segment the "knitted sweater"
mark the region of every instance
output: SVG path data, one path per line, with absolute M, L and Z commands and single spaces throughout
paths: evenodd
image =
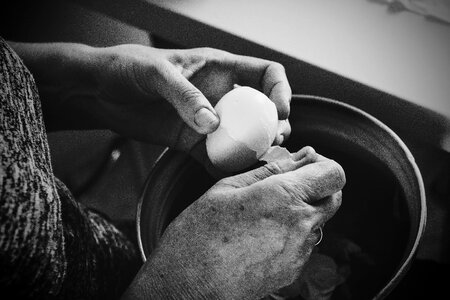
M 69 190 L 53 174 L 39 96 L 33 77 L 19 58 L 4 40 L 0 38 L 0 288 L 3 294 L 21 298 L 46 299 L 111 299 L 118 298 L 135 274 L 138 259 L 134 247 L 114 226 L 97 214 L 88 210 L 74 200 Z

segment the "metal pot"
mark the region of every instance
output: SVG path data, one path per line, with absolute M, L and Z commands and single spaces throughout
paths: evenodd
M 409 149 L 399 137 L 384 124 L 372 116 L 357 108 L 334 100 L 311 96 L 293 95 L 290 119 L 292 127 L 292 134 L 285 146 L 293 152 L 306 145 L 312 146 L 320 153 L 339 162 L 347 173 L 347 184 L 343 191 L 343 203 L 337 214 L 327 224 L 324 230 L 324 245 L 328 237 L 343 237 L 358 245 L 369 262 L 354 265 L 353 273 L 348 277 L 346 290 L 351 293 L 353 299 L 383 299 L 390 293 L 406 273 L 413 259 L 425 228 L 426 218 L 426 206 L 424 186 L 420 172 Z M 214 181 L 198 163 L 185 154 L 166 149 L 156 162 L 148 178 L 137 209 L 137 229 L 138 241 L 142 258 L 146 259 L 155 247 L 166 226 L 186 207 L 213 185 Z M 339 299 L 339 292 L 331 299 Z

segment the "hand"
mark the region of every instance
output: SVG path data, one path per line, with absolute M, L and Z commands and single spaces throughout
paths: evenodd
M 9 42 L 35 76 L 41 96 L 46 124 L 49 130 L 70 129 L 109 128 L 122 135 L 188 152 L 196 146 L 196 150 L 190 153 L 198 160 L 204 164 L 209 162 L 204 151 L 198 151 L 203 147 L 204 134 L 214 131 L 219 123 L 213 107 L 218 100 L 236 84 L 251 86 L 264 92 L 276 105 L 280 121 L 279 132 L 274 144 L 281 144 L 290 134 L 290 126 L 288 120 L 291 91 L 283 67 L 277 63 L 252 57 L 235 55 L 224 51 L 206 48 L 183 50 L 166 50 L 138 45 L 122 45 L 105 48 L 95 48 L 84 45 L 67 43 L 35 44 Z
M 134 137 L 138 139 L 169 146 L 184 151 L 190 151 L 198 142 L 204 138 L 203 134 L 210 133 L 217 128 L 219 121 L 213 107 L 218 100 L 236 84 L 251 86 L 261 90 L 276 104 L 280 120 L 288 119 L 291 92 L 284 69 L 280 64 L 256 58 L 236 55 L 220 50 L 205 48 L 185 50 L 166 50 L 136 45 L 121 45 L 108 48 L 96 48 L 92 57 L 96 65 L 95 72 L 97 95 L 96 99 L 90 103 L 89 107 L 105 126 L 121 134 Z M 290 133 L 289 122 L 280 122 L 280 131 L 275 143 L 280 144 Z
M 167 228 L 157 248 L 142 268 L 125 295 L 125 298 L 176 299 L 259 299 L 268 294 L 291 283 L 298 275 L 313 249 L 317 236 L 317 228 L 322 225 L 334 215 L 341 203 L 341 190 L 345 183 L 345 175 L 340 165 L 315 153 L 311 147 L 305 147 L 294 155 L 294 161 L 287 160 L 269 164 L 257 169 L 232 177 L 221 180 L 200 198 L 179 215 Z

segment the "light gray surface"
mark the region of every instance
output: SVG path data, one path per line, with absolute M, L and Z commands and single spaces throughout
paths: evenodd
M 408 12 L 393 13 L 388 11 L 386 6 L 368 0 L 294 0 L 249 0 L 245 1 L 233 0 L 224 1 L 218 0 L 191 0 L 175 1 L 147 0 L 145 1 L 256 43 L 308 63 L 427 108 L 450 118 L 450 25 L 425 19 L 421 16 Z

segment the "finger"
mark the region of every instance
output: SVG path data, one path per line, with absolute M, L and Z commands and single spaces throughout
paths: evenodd
M 314 148 L 310 146 L 305 146 L 299 151 L 293 154 L 292 155 L 292 159 L 297 162 L 296 165 L 296 169 L 297 169 L 311 163 L 317 162 L 320 156 L 320 155 L 316 152 Z
M 264 92 L 276 105 L 278 109 L 279 120 L 287 119 L 289 117 L 290 109 L 290 104 L 292 93 L 285 71 L 284 67 L 280 64 L 276 63 L 271 63 L 266 69 L 261 82 L 262 87 Z
M 210 103 L 202 93 L 192 84 L 170 63 L 163 63 L 159 67 L 156 85 L 156 88 L 159 94 L 172 104 L 180 116 L 192 129 L 201 134 L 206 134 L 215 131 L 219 124 L 219 119 L 215 111 Z
M 317 155 L 315 151 L 312 147 L 308 146 L 304 147 L 297 152 L 292 155 L 292 160 L 283 160 L 269 163 L 263 166 L 244 173 L 223 179 L 217 184 L 229 186 L 235 188 L 239 188 L 252 185 L 257 182 L 265 179 L 273 175 L 281 174 L 295 170 L 317 159 Z
M 277 108 L 279 119 L 283 120 L 288 118 L 290 110 L 290 102 L 292 93 L 284 68 L 281 64 L 267 60 L 246 56 L 234 55 L 230 58 L 233 62 L 234 71 L 238 78 L 239 84 L 251 86 L 258 89 L 262 89 L 265 94 L 274 102 Z
M 289 138 L 291 131 L 291 127 L 289 122 L 286 118 L 285 120 L 279 120 L 278 124 L 278 128 L 276 137 L 273 144 L 275 145 L 279 145 L 281 144 Z
M 338 191 L 330 196 L 324 198 L 320 200 L 315 202 L 313 206 L 317 212 L 313 215 L 313 222 L 318 226 L 322 226 L 329 220 L 333 217 L 338 210 L 342 202 L 342 191 Z
M 280 174 L 266 179 L 255 184 L 255 186 L 260 184 L 265 185 L 282 195 L 281 199 L 288 201 L 293 204 L 301 202 L 312 204 L 339 191 L 344 187 L 346 179 L 344 171 L 339 164 L 332 160 L 325 160 L 308 164 L 291 172 Z

